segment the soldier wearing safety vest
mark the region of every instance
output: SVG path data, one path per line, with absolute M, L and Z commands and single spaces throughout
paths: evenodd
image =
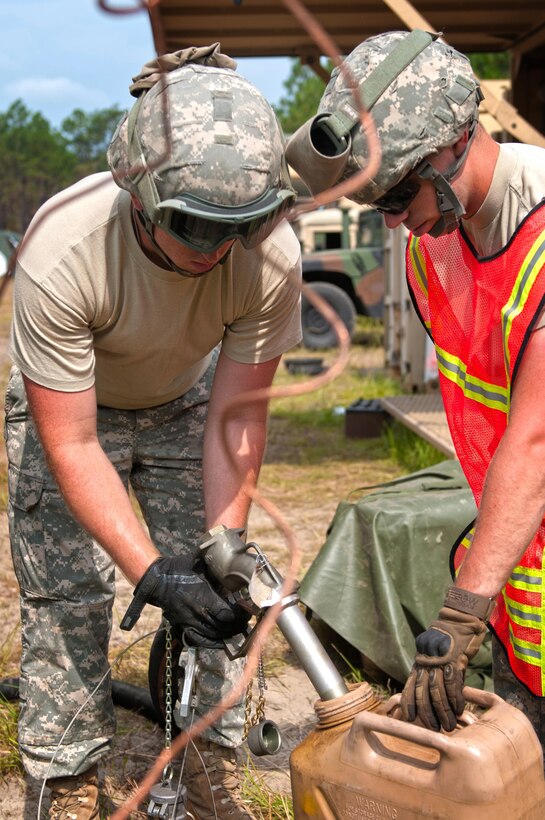
M 411 231 L 407 251 L 407 277 L 414 304 L 435 345 L 444 404 L 455 448 L 479 508 L 475 527 L 463 535 L 455 553 L 456 578 L 435 621 L 416 639 L 417 655 L 401 699 L 404 717 L 433 729 L 453 729 L 464 707 L 462 690 L 467 664 L 477 651 L 489 625 L 493 633 L 493 673 L 496 692 L 526 712 L 545 746 L 545 667 L 543 546 L 545 542 L 545 315 L 545 150 L 534 146 L 496 143 L 478 123 L 478 108 L 482 95 L 467 58 L 429 33 L 416 31 L 383 33 L 360 44 L 334 72 L 322 98 L 317 116 L 300 128 L 288 143 L 287 158 L 315 194 L 360 172 L 370 161 L 371 133 L 362 128 L 354 87 L 372 118 L 381 149 L 379 170 L 348 196 L 359 204 L 370 204 L 382 212 L 388 229 L 403 224 Z

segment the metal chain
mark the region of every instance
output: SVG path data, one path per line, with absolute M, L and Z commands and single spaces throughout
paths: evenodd
M 246 740 L 250 729 L 252 725 L 252 717 L 251 713 L 252 709 L 252 700 L 253 696 L 252 692 L 253 686 L 253 677 L 249 682 L 246 691 L 245 704 L 244 717 L 243 732 L 242 739 Z
M 258 662 L 257 672 L 258 690 L 258 698 L 254 713 L 252 716 L 253 690 L 254 679 L 251 679 L 247 687 L 246 692 L 244 718 L 243 733 L 243 740 L 246 740 L 249 731 L 251 727 L 256 725 L 264 718 L 265 710 L 265 691 L 267 687 L 262 656 L 260 655 Z
M 171 745 L 172 735 L 172 643 L 172 635 L 170 623 L 165 620 L 165 633 L 166 639 L 165 664 L 165 748 L 169 749 Z
M 172 738 L 172 723 L 173 709 L 172 686 L 172 635 L 171 626 L 169 622 L 165 619 L 165 749 L 170 749 Z M 172 768 L 168 763 L 163 772 L 163 781 L 170 780 L 172 775 Z
M 265 676 L 263 660 L 262 656 L 260 655 L 257 668 L 258 690 L 258 700 L 255 713 L 255 724 L 259 723 L 264 718 L 265 712 L 265 691 L 267 687 Z

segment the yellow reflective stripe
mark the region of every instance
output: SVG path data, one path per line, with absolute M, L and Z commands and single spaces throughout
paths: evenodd
M 541 666 L 541 658 L 542 654 L 540 645 L 515 637 L 510 625 L 510 640 L 515 656 L 521 661 L 530 665 L 537 666 Z
M 539 628 L 543 620 L 543 607 L 521 603 L 510 597 L 505 588 L 504 595 L 505 605 L 514 622 L 522 626 L 527 626 L 531 628 Z M 511 587 L 520 591 L 542 595 L 543 573 L 541 569 L 524 567 L 519 565 L 514 568 L 509 577 L 508 582 Z
M 472 527 L 466 534 L 462 540 L 458 543 L 457 548 L 461 547 L 467 550 L 470 548 L 473 538 L 475 530 L 475 527 Z M 457 577 L 462 565 L 463 561 L 460 561 L 459 565 L 455 569 L 455 576 Z
M 541 607 L 532 606 L 515 601 L 511 598 L 506 593 L 504 597 L 507 610 L 512 620 L 520 626 L 536 629 L 541 629 L 542 617 Z
M 501 310 L 506 371 L 509 380 L 511 371 L 510 362 L 509 339 L 512 327 L 513 321 L 523 310 L 531 290 L 539 273 L 545 262 L 545 229 L 537 238 L 525 258 L 514 284 L 512 291 L 508 300 Z
M 425 259 L 420 249 L 419 239 L 413 236 L 409 244 L 409 254 L 411 259 L 413 271 L 419 288 L 426 299 L 428 298 L 428 283 Z M 426 328 L 431 329 L 431 321 L 429 318 L 424 321 Z
M 436 346 L 437 362 L 439 371 L 448 379 L 460 387 L 467 398 L 474 400 L 488 407 L 507 413 L 509 406 L 509 396 L 507 388 L 500 385 L 496 385 L 477 378 L 467 373 L 467 366 L 461 359 Z
M 409 251 L 416 279 L 419 286 L 424 296 L 428 297 L 428 286 L 425 260 L 421 251 L 418 238 L 413 236 L 409 245 Z
M 542 570 L 534 568 L 530 568 L 518 566 L 513 569 L 509 578 L 509 583 L 516 589 L 530 592 L 534 592 L 540 593 L 542 584 L 543 575 Z
M 464 537 L 460 543 L 460 545 L 467 549 L 469 549 L 471 545 L 474 535 L 475 531 L 475 527 L 472 527 Z
M 540 595 L 540 605 L 536 606 L 521 603 L 508 596 L 506 588 L 502 591 L 508 615 L 512 622 L 509 624 L 510 638 L 515 656 L 521 661 L 530 665 L 540 667 L 542 692 L 545 692 L 545 666 L 542 662 L 545 633 L 543 626 L 545 622 L 545 610 L 543 590 L 544 574 L 544 568 L 531 568 L 519 565 L 512 570 L 508 583 L 515 589 Z M 538 630 L 540 634 L 540 644 L 533 643 L 514 636 L 512 623 L 520 627 Z M 542 562 L 545 557 L 544 551 Z

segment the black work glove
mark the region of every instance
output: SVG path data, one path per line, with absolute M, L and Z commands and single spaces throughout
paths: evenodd
M 466 668 L 481 645 L 487 630 L 486 623 L 494 606 L 493 600 L 450 586 L 443 607 L 428 629 L 416 638 L 417 653 L 414 664 L 403 691 L 401 699 L 401 708 L 403 719 L 411 722 L 417 720 L 429 729 L 451 731 L 456 727 L 457 719 L 463 712 L 465 705 L 463 690 Z
M 239 605 L 230 603 L 215 592 L 203 573 L 192 567 L 192 560 L 184 556 L 159 558 L 150 565 L 134 589 L 134 599 L 121 624 L 123 629 L 131 629 L 138 617 L 144 604 L 148 603 L 161 608 L 166 618 L 172 626 L 174 634 L 190 645 L 213 648 L 220 647 L 223 641 L 245 630 L 250 614 Z

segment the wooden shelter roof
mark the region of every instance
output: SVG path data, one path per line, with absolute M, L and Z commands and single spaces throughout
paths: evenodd
M 223 51 L 235 57 L 292 56 L 306 60 L 320 51 L 304 24 L 296 18 L 285 0 L 161 0 L 150 5 L 153 36 L 158 53 L 177 50 L 188 45 L 206 45 L 220 39 Z M 524 53 L 545 43 L 545 6 L 542 0 L 417 0 L 411 5 L 454 47 L 465 52 L 481 52 L 510 50 L 515 54 Z M 404 0 L 305 0 L 305 8 L 333 39 L 341 53 L 346 54 L 368 36 L 390 30 L 405 28 L 399 19 L 412 7 Z

